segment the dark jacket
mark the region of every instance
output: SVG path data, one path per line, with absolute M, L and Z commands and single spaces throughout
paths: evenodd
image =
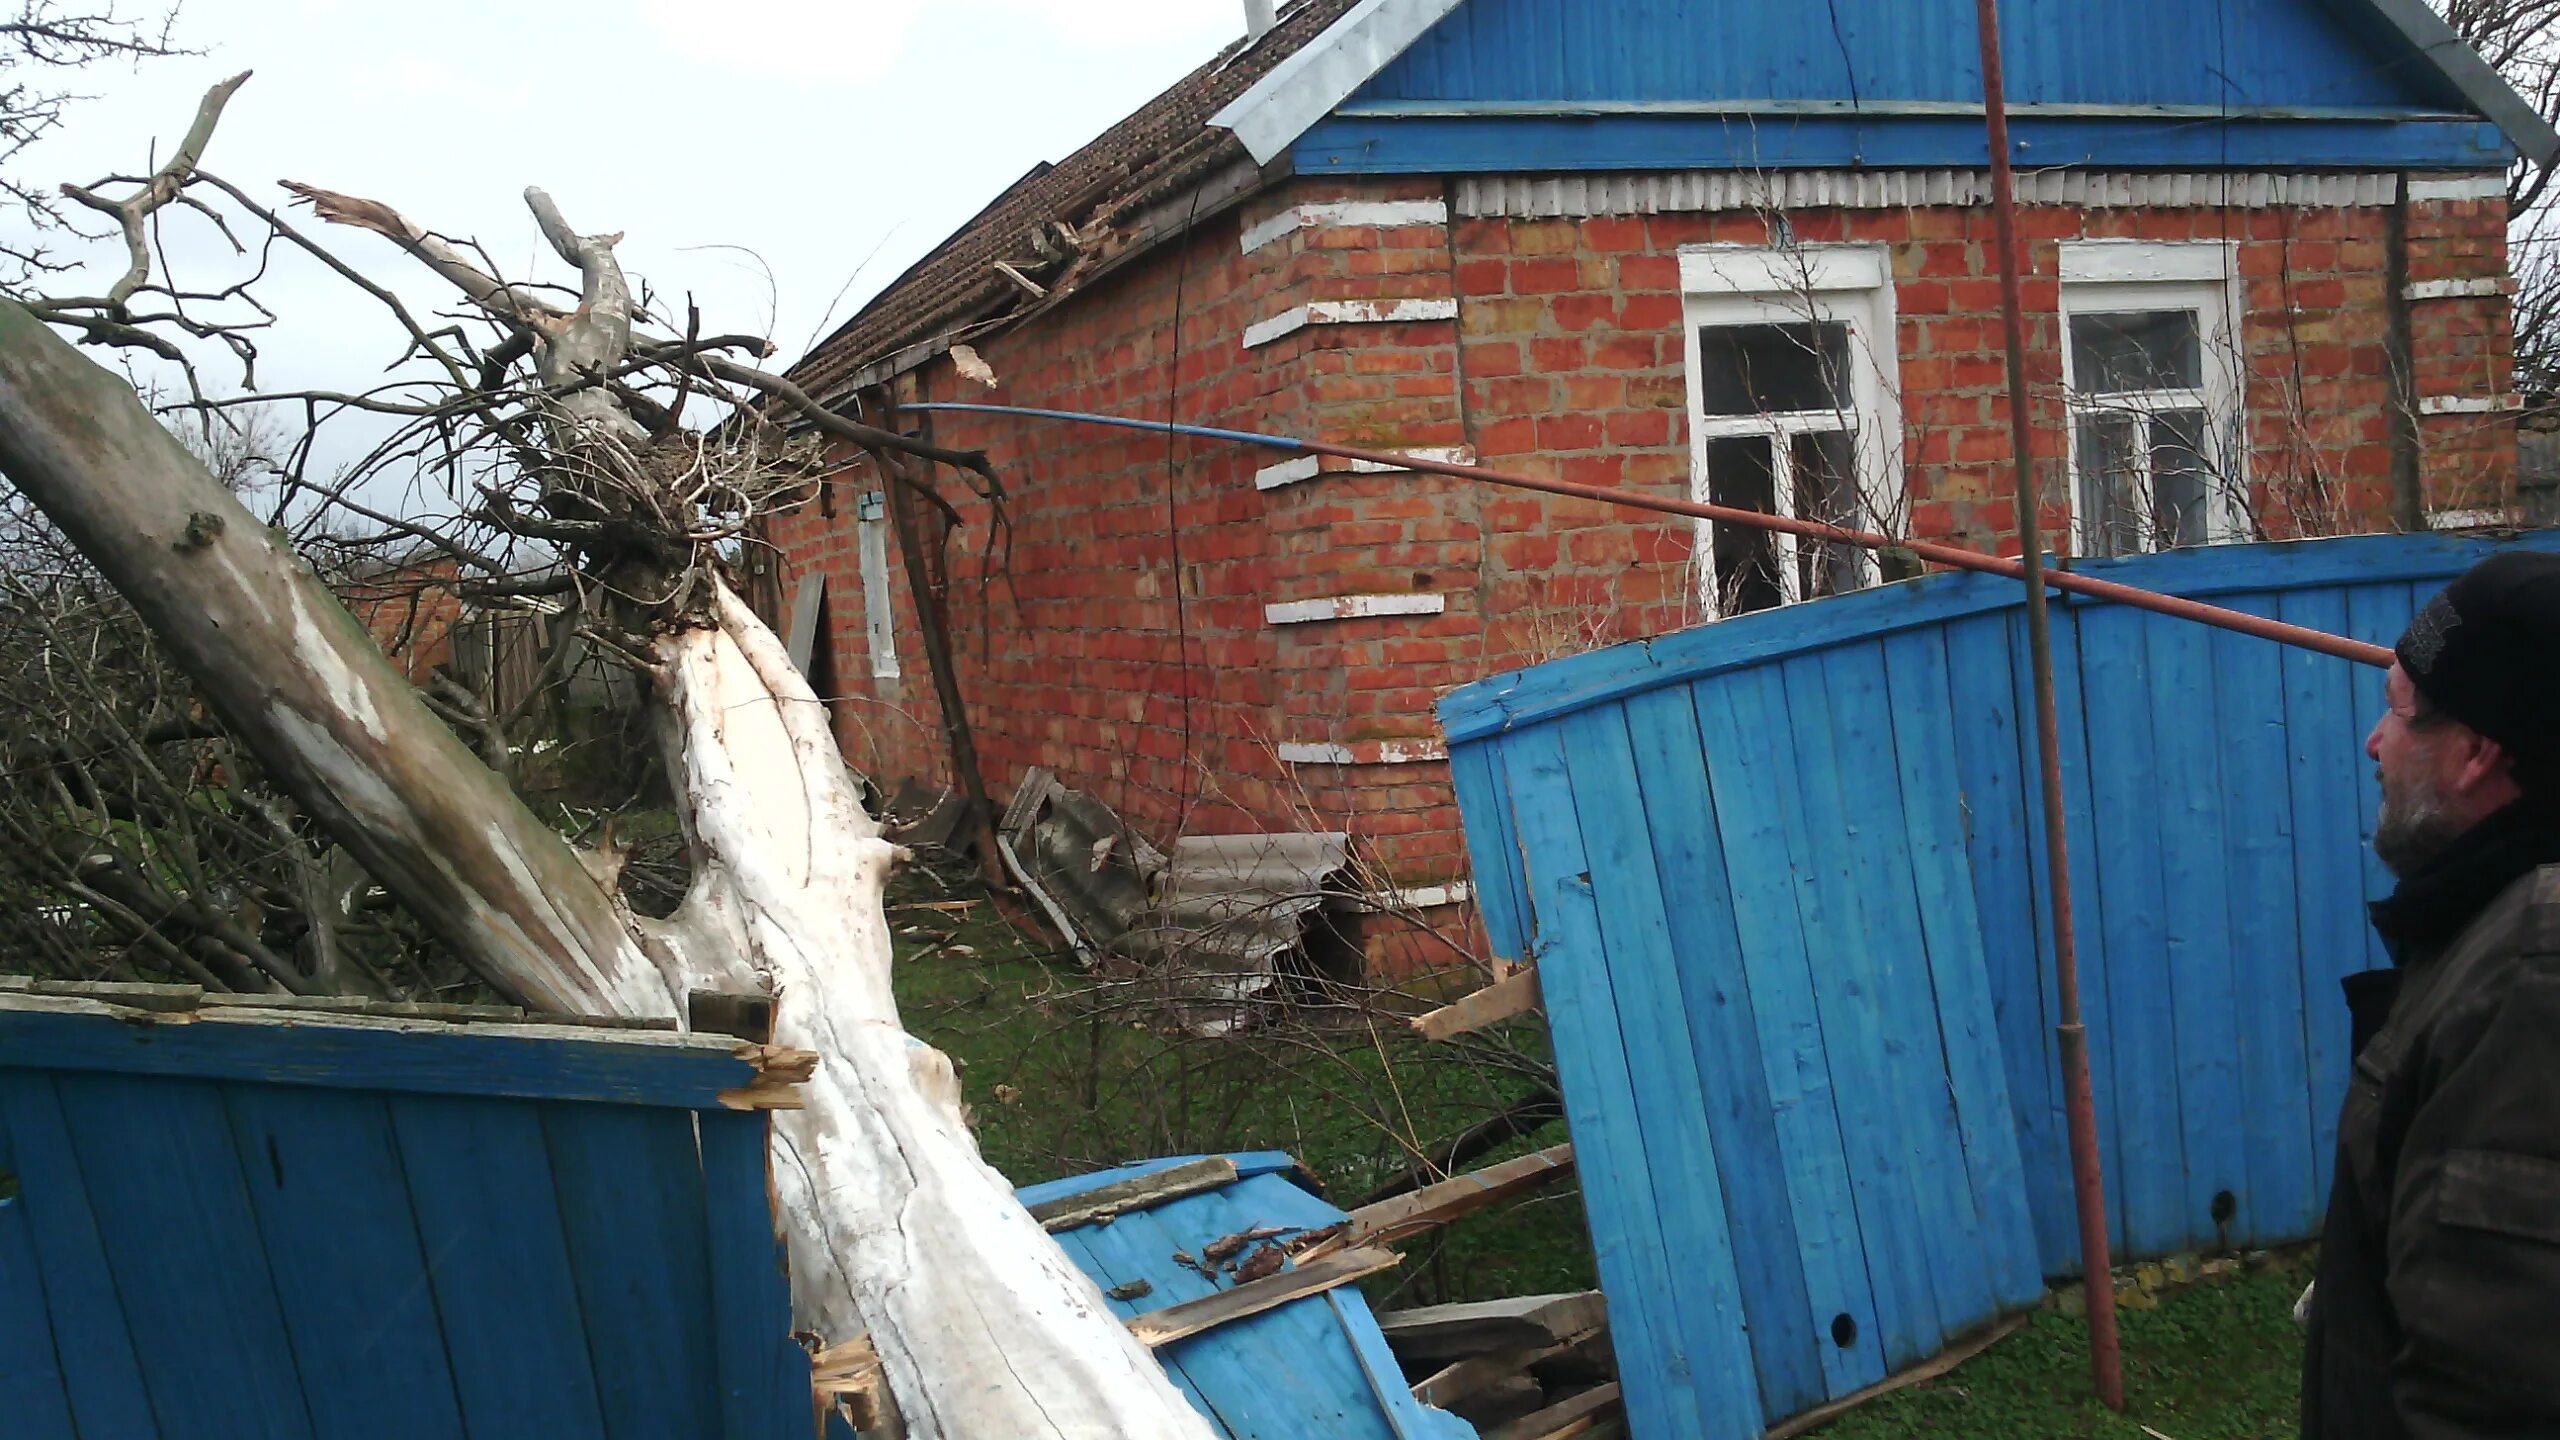
M 2517 805 L 2482 822 L 2372 910 L 2396 966 L 2347 978 L 2356 1058 L 2339 1128 L 2336 1170 L 2311 1309 L 2302 1404 L 2302 1434 L 2314 1440 L 2560 1436 L 2560 862 L 2560 815 Z

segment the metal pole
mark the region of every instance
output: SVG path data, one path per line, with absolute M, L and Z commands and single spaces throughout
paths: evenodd
M 1238 430 L 1052 409 L 959 402 L 920 402 L 901 407 L 911 411 L 951 411 L 1081 423 L 1154 432 L 1170 431 L 1284 452 L 1337 457 L 1394 469 L 1427 473 L 1790 534 L 1817 541 L 1881 550 L 1902 550 L 1935 564 L 2024 580 L 2029 572 L 2021 560 L 1764 513 L 1412 456 Z M 2040 568 L 2042 585 L 2094 599 L 2114 602 L 2382 668 L 2394 663 L 2389 648 L 2250 614 L 2069 572 Z
M 2007 373 L 2018 527 L 2026 589 L 2026 613 L 2036 713 L 2059 1017 L 2057 1028 L 2082 1258 L 2092 1381 L 2100 1401 L 2113 1411 L 2125 1408 L 2092 1080 L 2081 1013 L 2052 654 L 2040 529 L 2040 491 L 2035 479 L 2014 192 L 2004 93 L 1997 0 L 1977 0 L 1977 17 L 2007 357 Z

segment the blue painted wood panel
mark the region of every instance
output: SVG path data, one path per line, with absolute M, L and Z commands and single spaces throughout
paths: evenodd
M 105 1018 L 78 998 L 15 999 L 0 1078 L 0 1435 L 115 1440 L 155 1437 L 473 1437 L 489 1440 L 696 1435 L 761 1440 L 808 1433 L 808 1358 L 795 1342 L 767 1187 L 763 1114 L 696 1110 L 730 1043 L 513 1026 L 475 1047 L 450 1027 L 396 1030 L 324 1016 L 178 1021 Z M 100 1021 L 132 1031 L 143 1074 L 110 1073 Z M 512 1098 L 518 1088 L 618 1097 L 573 1101 Z M 178 1035 L 220 1028 L 221 1044 L 184 1043 Z M 268 1058 L 244 1042 L 263 1030 L 278 1043 Z M 474 1053 L 493 1062 L 476 1072 L 451 1060 Z M 265 1068 L 290 1083 L 242 1079 Z
M 1292 156 L 1300 170 L 1363 173 L 1844 166 L 1979 166 L 1985 162 L 1980 119 L 1946 107 L 1979 104 L 1981 86 L 1973 7 L 1964 0 L 1830 0 L 1820 5 L 1769 5 L 1747 0 L 1465 0 L 1300 140 Z M 2497 168 L 2509 153 L 2505 140 L 2364 0 L 2016 0 L 2002 9 L 2005 74 L 2021 164 L 2233 168 L 2321 165 Z M 1860 113 L 1895 106 L 1939 106 L 1939 113 Z
M 1485 890 L 1517 895 L 1540 971 L 1631 1406 L 1654 1424 L 1717 1430 L 1716 1372 L 1663 1283 L 1701 1245 L 1737 1252 L 1705 1278 L 1711 1309 L 1731 1275 L 1752 1343 L 1753 1389 L 1769 1421 L 1908 1364 L 2078 1267 L 2056 1053 L 2052 945 L 2031 699 L 2014 581 L 1938 576 L 1573 657 L 1467 686 L 1442 704 L 1476 863 L 1519 864 Z M 2346 1067 L 2339 977 L 2381 962 L 2362 909 L 2390 885 L 2368 849 L 2375 792 L 2362 738 L 2380 707 L 2382 671 L 2118 607 L 2074 601 L 2055 609 L 2057 703 L 2080 963 L 2113 1236 L 2123 1259 L 2299 1239 L 2317 1232 Z M 2088 572 L 2388 644 L 2435 587 L 2506 542 L 2560 552 L 2560 533 L 2504 542 L 2410 536 L 2229 547 L 2083 565 Z M 1673 1200 L 1665 1175 L 1722 1191 L 1715 1212 Z

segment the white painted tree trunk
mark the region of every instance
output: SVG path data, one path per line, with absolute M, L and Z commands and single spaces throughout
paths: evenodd
M 962 1118 L 949 1061 L 904 1033 L 892 998 L 883 884 L 897 856 L 855 798 L 818 703 L 768 628 L 723 588 L 706 622 L 672 627 L 657 641 L 674 770 L 698 872 L 691 893 L 667 923 L 635 920 L 430 712 L 323 584 L 156 424 L 127 384 L 83 358 L 20 307 L 0 300 L 0 470 L 51 516 L 141 614 L 267 771 L 486 978 L 528 1003 L 600 1013 L 675 1014 L 688 987 L 762 985 L 777 997 L 777 1040 L 822 1056 L 802 1111 L 778 1113 L 773 1157 L 801 1324 L 836 1342 L 869 1330 L 894 1397 L 919 1440 L 1138 1436 L 1206 1440 L 1213 1432 L 980 1156 Z
M 804 1088 L 806 1110 L 776 1112 L 774 1174 L 791 1240 L 799 1324 L 837 1341 L 868 1330 L 915 1436 L 1203 1436 L 1212 1433 L 1155 1362 L 977 1152 L 949 1060 L 901 1028 L 890 986 L 891 940 L 882 891 L 897 852 L 856 798 L 822 706 L 764 623 L 723 586 L 714 597 L 718 628 L 679 632 L 660 641 L 675 729 L 671 756 L 697 863 L 695 886 L 664 932 L 676 948 L 740 956 L 778 999 L 776 1041 L 827 1057 Z

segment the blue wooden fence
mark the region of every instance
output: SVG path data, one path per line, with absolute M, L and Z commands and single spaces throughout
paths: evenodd
M 1942 575 L 1544 664 L 1456 691 L 1441 704 L 1485 922 L 1497 952 L 1537 960 L 1631 1412 L 1644 1434 L 1739 1436 L 1885 1377 L 2026 1302 L 2077 1262 L 2057 1063 L 2043 848 L 2019 586 L 1993 577 Z M 2120 607 L 2076 602 L 2056 607 L 2054 636 L 2080 960 L 2115 1247 L 2126 1259 L 2310 1237 L 2323 1204 L 2347 1056 L 2338 977 L 2382 962 L 2362 909 L 2388 887 L 2367 846 L 2376 794 L 2362 739 L 2380 705 L 2381 671 Z M 2083 566 L 2093 574 L 2388 644 L 2431 591 L 2502 542 L 2394 536 L 2194 550 Z M 2507 543 L 2560 550 L 2551 532 Z
M 124 1437 L 625 1440 L 678 1435 L 768 1440 L 812 1433 L 809 1362 L 795 1342 L 767 1190 L 764 1115 L 726 1110 L 717 1096 L 753 1077 L 723 1037 L 523 1025 L 472 1025 L 216 1008 L 165 1014 L 169 998 L 96 989 L 77 997 L 0 993 L 0 1434 L 18 1440 Z

